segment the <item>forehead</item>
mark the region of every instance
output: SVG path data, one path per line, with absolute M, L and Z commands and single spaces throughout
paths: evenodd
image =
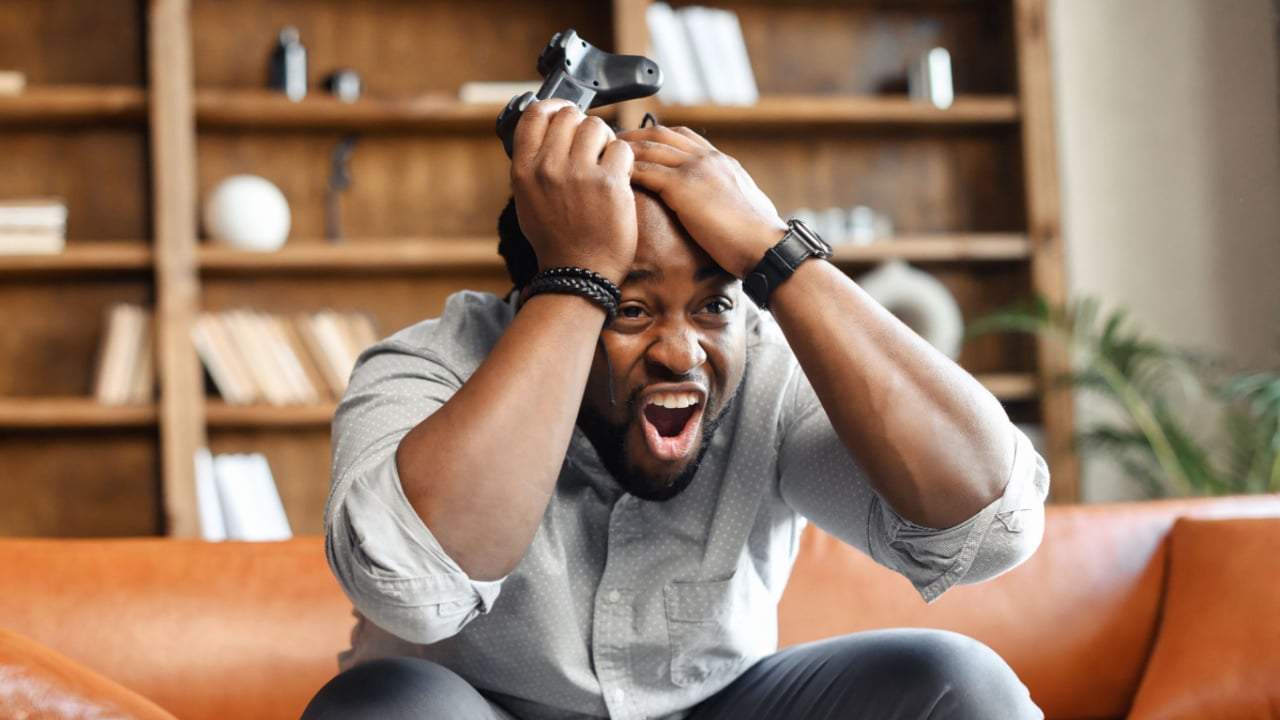
M 697 275 L 705 275 L 709 269 L 718 269 L 715 263 L 691 238 L 677 220 L 674 214 L 655 196 L 643 191 L 636 191 L 636 204 L 638 231 L 636 253 L 632 268 L 632 274 L 657 275 L 663 277 L 680 277 L 691 278 Z

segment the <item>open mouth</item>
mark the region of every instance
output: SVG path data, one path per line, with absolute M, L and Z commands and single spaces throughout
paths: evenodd
M 686 391 L 656 393 L 648 397 L 642 413 L 646 441 L 651 453 L 663 460 L 677 460 L 688 455 L 697 437 L 697 430 L 703 406 L 698 393 Z

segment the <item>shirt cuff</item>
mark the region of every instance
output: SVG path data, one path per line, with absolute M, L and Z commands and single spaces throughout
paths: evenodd
M 926 602 L 932 602 L 957 583 L 974 583 L 995 577 L 1017 566 L 1035 551 L 1043 535 L 1043 504 L 1047 495 L 1049 479 L 1047 465 L 1035 450 L 1024 433 L 1015 427 L 1015 454 L 1011 472 L 1002 495 L 969 519 L 953 527 L 940 530 L 921 527 L 903 518 L 886 503 L 877 499 L 873 504 L 871 523 L 877 523 L 881 531 L 870 533 L 869 542 L 873 555 L 909 579 Z

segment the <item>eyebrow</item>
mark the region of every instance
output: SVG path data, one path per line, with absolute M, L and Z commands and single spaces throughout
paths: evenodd
M 701 283 L 713 279 L 719 280 L 725 283 L 733 283 L 736 279 L 732 274 L 715 264 L 700 266 L 695 272 L 694 277 L 695 282 Z M 661 279 L 662 273 L 656 270 L 637 269 L 629 272 L 623 282 L 627 284 L 635 282 L 647 282 L 653 280 Z

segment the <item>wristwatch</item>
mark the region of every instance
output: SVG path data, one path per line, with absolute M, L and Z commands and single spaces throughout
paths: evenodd
M 767 301 L 772 291 L 793 274 L 798 266 L 807 259 L 814 257 L 825 259 L 832 256 L 832 247 L 800 220 L 793 218 L 788 221 L 788 231 L 774 247 L 767 251 L 759 264 L 743 280 L 743 290 L 760 308 L 767 309 Z

